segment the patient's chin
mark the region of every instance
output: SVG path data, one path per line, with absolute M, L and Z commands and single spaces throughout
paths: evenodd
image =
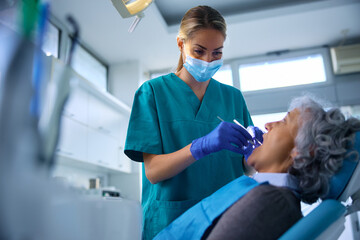
M 248 165 L 252 167 L 254 167 L 255 163 L 256 153 L 255 151 L 257 150 L 255 149 L 252 154 L 248 157 L 247 162 Z
M 261 148 L 262 146 L 255 148 L 250 156 L 248 157 L 247 162 L 248 165 L 256 169 L 257 171 L 256 166 L 256 160 L 257 162 L 256 158 L 257 160 L 261 154 L 260 155 L 261 151 Z

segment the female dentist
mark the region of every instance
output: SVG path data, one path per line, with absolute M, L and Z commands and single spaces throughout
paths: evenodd
M 142 203 L 144 219 L 143 226 L 143 239 L 151 239 L 171 222 L 192 206 L 226 184 L 243 174 L 243 155 L 248 155 L 254 148 L 247 143 L 253 138 L 246 130 L 231 122 L 234 118 L 246 127 L 253 124 L 241 92 L 237 89 L 217 82 L 212 77 L 222 65 L 222 50 L 226 35 L 226 22 L 219 12 L 209 6 L 199 6 L 188 10 L 182 20 L 177 40 L 177 44 L 181 53 L 176 73 L 171 73 L 145 82 L 137 91 L 135 95 L 126 139 L 125 154 L 134 161 L 144 162 L 143 167 Z M 229 122 L 219 123 L 218 115 Z M 255 128 L 257 133 L 261 131 Z M 262 134 L 258 137 L 262 140 Z

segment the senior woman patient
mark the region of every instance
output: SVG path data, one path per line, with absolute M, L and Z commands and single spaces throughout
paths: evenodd
M 264 140 L 262 145 L 257 147 L 247 159 L 247 164 L 257 171 L 252 177 L 243 176 L 231 182 L 187 211 L 156 236 L 155 239 L 277 239 L 288 229 L 302 217 L 300 202 L 312 203 L 326 196 L 329 190 L 329 180 L 341 167 L 348 147 L 354 140 L 355 132 L 360 130 L 360 121 L 355 118 L 346 119 L 339 109 L 335 108 L 326 111 L 320 104 L 308 96 L 293 99 L 286 117 L 280 121 L 265 124 L 267 131 L 263 136 Z

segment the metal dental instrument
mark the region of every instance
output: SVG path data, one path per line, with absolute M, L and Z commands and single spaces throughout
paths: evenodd
M 232 121 L 244 129 L 249 132 L 250 135 L 252 135 L 248 130 L 235 119 Z M 258 139 L 254 137 L 254 138 L 259 145 L 263 145 L 262 144 Z M 249 140 L 250 143 L 254 145 L 256 144 L 254 142 Z
M 224 121 L 221 117 L 217 116 L 217 117 L 220 121 L 224 122 Z

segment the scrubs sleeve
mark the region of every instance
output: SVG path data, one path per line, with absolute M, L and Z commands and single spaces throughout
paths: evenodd
M 162 154 L 162 145 L 160 133 L 159 122 L 153 89 L 149 83 L 145 83 L 139 88 L 135 94 L 133 105 L 128 128 L 126 140 L 124 153 L 131 159 L 138 162 L 143 162 L 143 153 L 158 154 Z
M 246 113 L 244 113 L 244 125 L 245 127 L 252 126 L 254 125 L 249 112 L 247 111 L 247 107 L 246 109 Z
M 244 97 L 241 95 L 243 102 L 242 100 L 243 104 L 243 112 L 244 120 L 243 118 L 244 124 L 245 127 L 252 126 L 254 125 L 249 112 L 245 101 Z

